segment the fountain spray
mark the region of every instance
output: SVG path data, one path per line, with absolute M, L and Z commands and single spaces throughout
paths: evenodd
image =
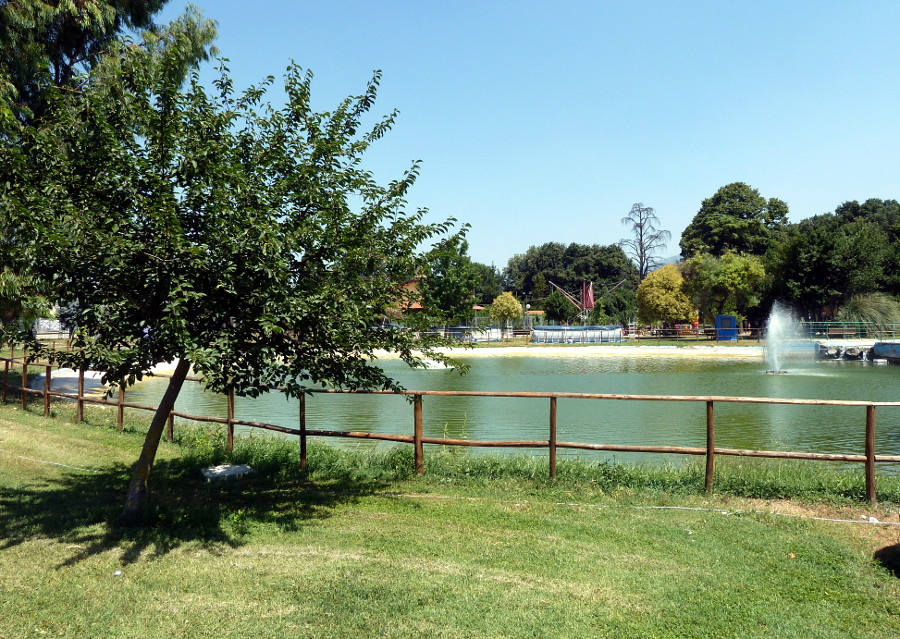
M 791 335 L 793 327 L 793 320 L 790 312 L 781 302 L 776 302 L 773 306 L 768 319 L 765 352 L 768 369 L 766 374 L 784 374 L 788 372 L 782 369 L 782 362 L 784 354 L 784 342 Z

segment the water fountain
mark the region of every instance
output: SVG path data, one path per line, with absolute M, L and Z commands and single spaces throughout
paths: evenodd
M 786 340 L 793 333 L 793 321 L 790 311 L 777 301 L 773 306 L 768 319 L 767 327 L 765 353 L 766 361 L 768 367 L 767 374 L 785 374 L 788 372 L 782 369 L 784 354 L 784 344 Z

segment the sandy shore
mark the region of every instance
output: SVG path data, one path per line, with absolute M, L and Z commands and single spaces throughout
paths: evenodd
M 764 359 L 766 354 L 763 346 L 688 346 L 608 345 L 544 345 L 536 344 L 527 346 L 506 346 L 453 349 L 438 349 L 454 357 L 464 358 L 533 356 L 544 357 L 670 357 Z M 154 375 L 170 376 L 177 362 L 159 364 L 152 369 Z M 398 358 L 398 354 L 380 351 L 375 354 L 378 359 L 389 359 Z
M 533 355 L 543 357 L 704 357 L 727 358 L 747 358 L 764 359 L 765 353 L 764 347 L 758 346 L 659 346 L 637 345 L 533 345 L 525 346 L 494 347 L 465 349 L 443 349 L 443 351 L 455 357 L 495 357 Z

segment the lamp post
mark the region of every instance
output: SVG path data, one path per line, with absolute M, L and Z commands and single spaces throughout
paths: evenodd
M 526 302 L 525 309 L 525 318 L 524 325 L 525 329 L 530 329 L 530 317 L 529 313 L 530 309 L 530 304 Z

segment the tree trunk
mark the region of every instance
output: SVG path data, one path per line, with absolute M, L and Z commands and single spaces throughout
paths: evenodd
M 118 522 L 123 525 L 135 525 L 140 522 L 147 497 L 149 493 L 148 488 L 150 474 L 158 448 L 168 417 L 174 406 L 190 367 L 190 362 L 183 357 L 178 363 L 164 395 L 159 404 L 147 433 L 140 456 L 135 465 L 128 491 L 125 505 Z

